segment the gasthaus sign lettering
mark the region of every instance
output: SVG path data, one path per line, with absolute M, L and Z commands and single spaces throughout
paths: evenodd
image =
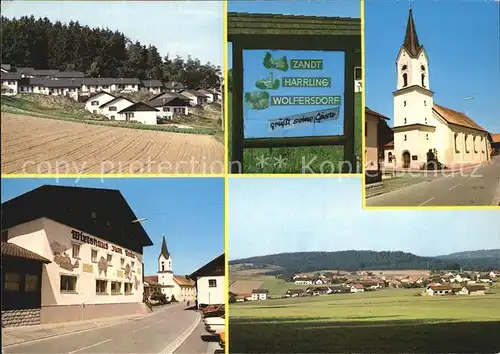
M 320 51 L 243 50 L 244 124 L 244 135 L 245 139 L 258 138 L 311 137 L 343 135 L 344 61 L 344 52 Z

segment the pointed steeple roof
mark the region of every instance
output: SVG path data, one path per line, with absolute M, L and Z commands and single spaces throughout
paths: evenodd
M 167 248 L 167 246 L 165 236 L 163 236 L 162 245 L 161 249 L 160 256 L 162 255 L 166 258 L 168 259 L 170 256 L 170 254 Z
M 409 15 L 407 24 L 406 33 L 403 45 L 408 51 L 411 56 L 416 57 L 419 53 L 422 48 L 419 42 L 412 13 L 412 9 L 410 7 L 409 11 Z

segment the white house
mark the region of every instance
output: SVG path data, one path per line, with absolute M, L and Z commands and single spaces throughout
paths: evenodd
M 134 92 L 139 92 L 139 88 L 141 85 L 141 81 L 136 78 L 80 78 L 82 84 L 81 88 L 82 94 L 92 94 L 101 91 L 111 93 Z
M 215 93 L 212 91 L 208 89 L 201 88 L 197 88 L 196 91 L 197 92 L 205 96 L 206 96 L 207 100 L 206 101 L 207 103 L 211 103 L 215 101 L 216 101 L 217 98 Z
M 350 288 L 350 292 L 355 293 L 360 292 L 364 292 L 364 289 L 363 285 L 359 284 L 353 284 Z
M 224 304 L 225 300 L 226 288 L 224 272 L 225 266 L 225 254 L 222 254 L 200 268 L 189 276 L 190 278 L 196 281 L 197 302 L 197 306 L 203 305 L 220 304 Z
M 434 102 L 434 92 L 430 90 L 429 61 L 428 54 L 418 39 L 411 8 L 410 9 L 405 38 L 396 60 L 397 78 L 397 90 L 393 93 L 394 111 L 394 141 L 386 146 L 383 166 L 387 168 L 422 169 L 432 157 L 446 166 L 487 163 L 490 159 L 489 150 L 488 132 L 463 113 L 445 107 Z
M 251 299 L 255 301 L 256 300 L 266 300 L 268 297 L 269 291 L 266 289 L 254 289 L 253 291 L 252 289 L 252 294 Z
M 140 223 L 130 223 L 137 218 L 119 190 L 45 185 L 2 203 L 2 326 L 8 326 L 87 320 L 110 316 L 144 314 L 149 311 L 143 302 L 143 248 L 153 244 Z M 32 211 L 26 215 L 26 210 Z
M 157 94 L 163 91 L 165 87 L 161 80 L 142 80 L 142 83 L 139 91 L 146 92 Z
M 143 278 L 147 281 L 159 284 L 160 292 L 166 296 L 167 300 L 172 300 L 172 298 L 181 302 L 189 302 L 193 303 L 196 299 L 196 291 L 194 281 L 183 276 L 173 274 L 173 263 L 172 256 L 168 250 L 165 238 L 163 235 L 162 245 L 158 259 L 158 271 L 156 276 L 146 276 Z
M 165 88 L 168 90 L 166 91 L 174 92 L 178 92 L 184 89 L 185 88 L 183 84 L 179 82 L 173 81 L 172 81 L 164 84 Z
M 107 116 L 111 120 L 117 120 L 118 112 L 134 104 L 134 102 L 129 99 L 122 96 L 119 96 L 99 106 L 101 113 Z
M 208 102 L 208 98 L 206 95 L 199 92 L 195 90 L 187 89 L 183 90 L 182 89 L 179 93 L 184 96 L 188 98 L 190 101 L 190 105 L 193 106 L 198 106 L 206 104 Z
M 115 99 L 117 97 L 112 94 L 107 92 L 101 91 L 94 94 L 87 98 L 85 102 L 85 109 L 94 114 L 101 114 L 101 110 L 99 107 L 110 101 Z
M 469 285 L 464 287 L 458 292 L 458 293 L 462 295 L 485 295 L 486 288 L 482 285 Z
M 1 91 L 2 95 L 9 95 L 7 96 L 15 95 L 18 93 L 19 87 L 19 82 L 21 79 L 21 75 L 17 73 L 5 72 L 2 71 L 1 76 Z
M 150 106 L 157 108 L 160 112 L 158 115 L 162 117 L 171 119 L 175 115 L 187 116 L 189 113 L 189 100 L 177 97 L 171 97 L 167 95 L 152 100 L 147 102 Z
M 431 296 L 440 295 L 447 295 L 452 293 L 453 291 L 453 287 L 450 285 L 434 285 L 432 286 L 428 286 L 426 290 L 427 294 Z
M 138 102 L 119 111 L 117 116 L 116 120 L 128 121 L 132 122 L 134 121 L 142 124 L 153 125 L 157 125 L 157 114 L 159 110 L 143 102 Z

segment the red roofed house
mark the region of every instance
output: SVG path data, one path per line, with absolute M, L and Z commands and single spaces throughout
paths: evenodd
M 430 90 L 429 61 L 426 50 L 419 42 L 411 9 L 410 10 L 404 41 L 396 60 L 397 70 L 397 90 L 393 92 L 394 100 L 394 145 L 393 149 L 386 148 L 384 160 L 384 168 L 422 169 L 427 163 L 435 158 L 442 164 L 446 166 L 487 163 L 490 159 L 489 133 L 465 114 L 434 103 L 433 98 L 434 92 Z
M 352 293 L 360 292 L 364 292 L 364 288 L 363 285 L 359 284 L 353 284 L 350 289 Z

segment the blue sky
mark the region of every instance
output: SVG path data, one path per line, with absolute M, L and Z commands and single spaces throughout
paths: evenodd
M 499 21 L 500 5 L 499 1 L 414 1 L 412 6 L 414 19 L 419 40 L 426 50 L 430 61 L 429 68 L 430 89 L 435 92 L 434 102 L 449 108 L 466 113 L 477 123 L 490 132 L 500 132 L 500 26 Z M 396 70 L 395 61 L 404 39 L 409 10 L 408 1 L 365 1 L 365 83 L 366 106 L 393 119 L 393 97 L 392 92 L 396 90 Z M 473 100 L 463 99 L 472 96 Z
M 168 247 L 173 259 L 173 270 L 175 274 L 183 275 L 189 274 L 224 252 L 224 182 L 222 178 L 139 178 L 129 179 L 125 178 L 115 179 L 66 179 L 51 179 L 2 179 L 1 198 L 3 202 L 45 184 L 54 184 L 98 188 L 119 189 L 138 218 L 148 218 L 142 224 L 154 244 L 144 248 L 145 275 L 154 275 L 157 271 L 157 259 L 160 252 L 162 236 L 165 235 Z
M 223 66 L 223 7 L 221 1 L 49 1 L 32 1 L 28 2 L 18 1 L 2 1 L 2 15 L 9 18 L 33 15 L 37 17 L 47 17 L 53 21 L 58 20 L 62 22 L 78 21 L 83 25 L 87 25 L 91 27 L 108 27 L 113 30 L 117 29 L 133 40 L 138 40 L 144 45 L 152 44 L 156 46 L 163 57 L 169 54 L 174 58 L 177 54 L 185 58 L 190 55 L 194 58 L 198 58 L 203 62 L 209 61 L 213 64 Z
M 240 258 L 285 252 L 316 251 L 334 251 L 355 249 L 380 251 L 387 250 L 399 250 L 423 256 L 433 256 L 469 250 L 500 248 L 500 210 L 363 210 L 361 204 L 361 182 L 359 178 L 260 178 L 256 179 L 240 178 L 229 178 L 229 259 L 234 260 Z
M 360 14 L 361 8 L 360 1 L 354 0 L 326 0 L 328 1 L 284 0 L 279 1 L 271 0 L 254 0 L 250 1 L 238 0 L 229 0 L 227 6 L 227 12 L 234 12 L 263 13 L 291 15 L 325 16 L 332 17 L 347 17 L 360 18 Z M 232 48 L 230 42 L 228 45 L 228 69 L 232 68 Z
M 274 59 L 285 57 L 290 66 L 291 59 L 323 59 L 323 70 L 304 70 L 290 69 L 285 72 L 278 70 L 270 70 L 264 67 L 263 62 L 267 50 L 247 50 L 243 52 L 244 72 L 243 84 L 245 93 L 262 91 L 255 86 L 256 81 L 267 78 L 271 72 L 274 79 L 280 79 L 280 86 L 279 90 L 266 90 L 272 96 L 341 96 L 341 109 L 343 106 L 344 80 L 344 52 L 306 51 L 269 51 Z M 269 132 L 269 120 L 304 113 L 331 108 L 335 106 L 270 106 L 266 109 L 260 110 L 251 110 L 245 102 L 244 106 L 245 126 L 245 138 L 314 136 L 337 135 L 343 135 L 343 108 L 341 110 L 337 120 L 325 121 L 319 124 L 304 125 L 289 129 L 280 129 Z M 281 86 L 283 77 L 324 77 L 331 78 L 331 87 L 321 87 L 293 88 Z

